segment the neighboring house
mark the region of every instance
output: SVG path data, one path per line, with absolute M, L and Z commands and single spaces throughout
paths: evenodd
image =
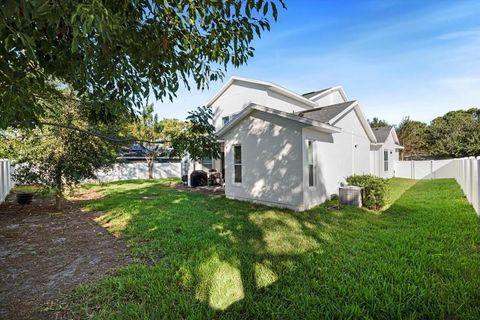
M 371 150 L 372 150 L 370 159 L 371 167 L 371 173 L 374 175 L 385 178 L 390 178 L 395 176 L 394 167 L 394 161 L 398 161 L 400 152 L 403 148 L 400 144 L 394 126 L 384 126 L 386 127 L 373 128 L 373 131 L 377 140 L 377 144 L 372 144 Z
M 222 143 L 222 154 L 221 159 L 208 160 L 196 165 L 197 169 L 208 169 L 213 168 L 224 173 L 226 198 L 247 200 L 274 206 L 285 207 L 300 211 L 308 209 L 325 201 L 338 192 L 338 187 L 344 182 L 346 177 L 355 174 L 375 174 L 381 176 L 390 176 L 390 174 L 377 174 L 372 159 L 381 158 L 383 150 L 391 150 L 389 139 L 379 142 L 369 125 L 357 101 L 349 101 L 342 87 L 334 87 L 300 95 L 270 82 L 233 77 L 213 96 L 207 104 L 214 111 L 214 123 L 218 136 Z

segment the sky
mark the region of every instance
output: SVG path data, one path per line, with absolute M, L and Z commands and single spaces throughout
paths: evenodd
M 180 89 L 173 103 L 157 101 L 154 105 L 159 118 L 171 118 L 184 119 L 189 111 L 207 102 L 226 80 L 235 75 L 273 82 L 300 94 L 339 85 L 343 86 L 349 100 L 358 100 L 368 119 L 378 117 L 396 125 L 405 117 L 426 122 L 451 110 L 465 109 L 480 105 L 480 1 L 457 0 L 445 1 L 409 0 L 343 1 L 286 0 L 287 9 L 279 12 L 278 23 L 272 23 L 272 29 L 254 41 L 255 55 L 246 65 L 236 68 L 230 66 L 223 81 L 211 82 L 209 90 L 203 91 Z

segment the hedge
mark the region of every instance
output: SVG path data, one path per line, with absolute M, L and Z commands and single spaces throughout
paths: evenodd
M 346 178 L 348 185 L 364 187 L 362 201 L 364 207 L 377 210 L 385 206 L 389 193 L 389 187 L 386 179 L 381 178 L 370 175 L 353 175 Z

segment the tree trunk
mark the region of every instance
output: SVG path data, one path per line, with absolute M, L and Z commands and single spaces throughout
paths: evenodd
M 56 169 L 55 185 L 56 183 L 55 190 L 55 208 L 60 211 L 64 210 L 63 209 L 63 187 L 61 170 L 58 166 Z
M 145 160 L 147 160 L 148 170 L 148 179 L 153 179 L 153 171 L 154 159 L 153 157 L 149 157 Z
M 64 202 L 63 200 L 63 196 L 61 192 L 62 191 L 57 191 L 55 195 L 55 208 L 59 211 L 63 211 L 63 206 Z

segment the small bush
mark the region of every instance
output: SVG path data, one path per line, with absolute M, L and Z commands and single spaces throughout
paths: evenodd
M 385 206 L 389 193 L 389 189 L 388 184 L 386 179 L 381 178 L 370 175 L 354 175 L 346 178 L 346 182 L 347 180 L 348 185 L 364 187 L 363 193 L 362 202 L 364 206 L 370 209 L 379 209 Z

